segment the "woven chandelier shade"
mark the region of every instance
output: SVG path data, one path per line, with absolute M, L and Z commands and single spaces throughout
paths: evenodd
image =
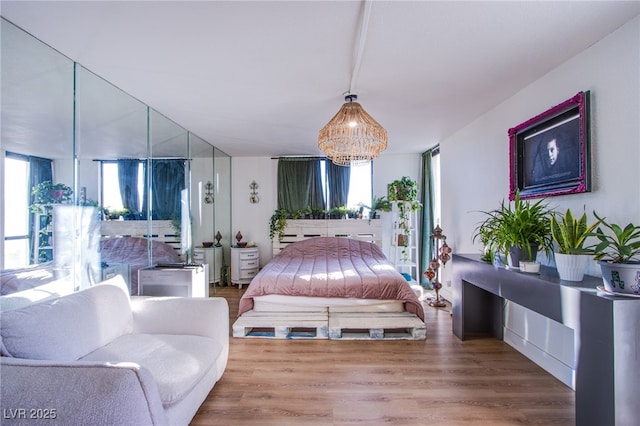
M 346 101 L 338 112 L 319 133 L 318 146 L 333 163 L 341 166 L 360 165 L 378 157 L 380 152 L 387 148 L 387 131 L 366 112 L 356 100 L 357 96 L 353 94 L 348 94 L 345 99 Z

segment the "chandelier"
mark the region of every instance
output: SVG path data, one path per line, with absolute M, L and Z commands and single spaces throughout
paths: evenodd
M 337 113 L 319 132 L 318 146 L 333 163 L 342 166 L 356 165 L 363 164 L 377 157 L 387 146 L 387 131 L 365 111 L 357 101 L 357 95 L 352 93 L 345 93 L 345 102 Z
M 345 95 L 345 102 L 338 112 L 319 133 L 318 146 L 329 159 L 336 165 L 344 166 L 364 164 L 377 157 L 387 146 L 387 131 L 363 109 L 357 101 L 357 94 L 350 90 L 355 87 L 355 83 L 362 60 L 369 20 L 373 4 L 372 0 L 364 0 L 362 7 L 363 13 L 360 21 L 359 36 L 354 61 L 354 68 L 351 76 L 350 89 Z

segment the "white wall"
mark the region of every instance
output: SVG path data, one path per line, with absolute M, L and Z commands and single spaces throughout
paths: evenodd
M 232 211 L 231 225 L 232 235 L 236 235 L 239 230 L 242 234 L 244 241 L 257 243 L 260 251 L 260 263 L 262 267 L 272 256 L 271 242 L 269 238 L 269 220 L 277 205 L 276 190 L 277 174 L 277 160 L 273 160 L 268 157 L 232 157 L 232 190 L 231 199 Z M 253 180 L 259 185 L 257 191 L 260 201 L 254 205 L 250 201 L 250 185 Z
M 552 107 L 582 91 L 591 90 L 592 192 L 548 198 L 549 205 L 560 211 L 570 208 L 576 213 L 585 208 L 592 220 L 593 209 L 610 221 L 622 224 L 640 221 L 640 17 L 636 17 L 620 29 L 563 64 L 445 140 L 441 141 L 442 215 L 442 226 L 454 251 L 460 253 L 480 253 L 481 246 L 472 244 L 473 229 L 483 216 L 476 211 L 496 208 L 502 199 L 507 199 L 509 188 L 507 130 Z M 531 336 L 562 333 L 556 325 L 544 319 L 534 321 L 530 315 L 527 327 Z M 587 273 L 592 276 L 601 274 L 595 262 L 591 262 Z M 450 279 L 452 268 L 445 268 L 443 280 Z M 523 330 L 522 324 L 506 324 L 513 330 Z M 566 353 L 568 349 L 553 348 L 552 352 Z M 532 342 L 543 349 L 543 342 Z

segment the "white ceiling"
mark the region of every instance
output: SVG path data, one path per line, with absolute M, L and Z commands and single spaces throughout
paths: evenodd
M 2 16 L 232 156 L 318 155 L 317 133 L 340 108 L 352 77 L 359 19 L 363 9 L 360 1 L 105 1 L 1 1 Z M 504 2 L 374 1 L 361 66 L 353 88 L 364 108 L 389 131 L 388 153 L 416 153 L 424 151 L 639 14 L 640 1 L 524 1 Z

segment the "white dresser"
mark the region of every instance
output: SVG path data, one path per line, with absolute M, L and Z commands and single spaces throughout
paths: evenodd
M 221 269 L 223 266 L 223 247 L 194 247 L 193 252 L 193 261 L 196 263 L 209 264 L 209 277 L 208 279 L 210 283 L 220 283 L 221 273 Z
M 243 285 L 247 284 L 248 285 L 259 270 L 259 249 L 256 247 L 245 248 L 231 247 L 231 281 L 232 285 L 237 285 L 241 289 Z

